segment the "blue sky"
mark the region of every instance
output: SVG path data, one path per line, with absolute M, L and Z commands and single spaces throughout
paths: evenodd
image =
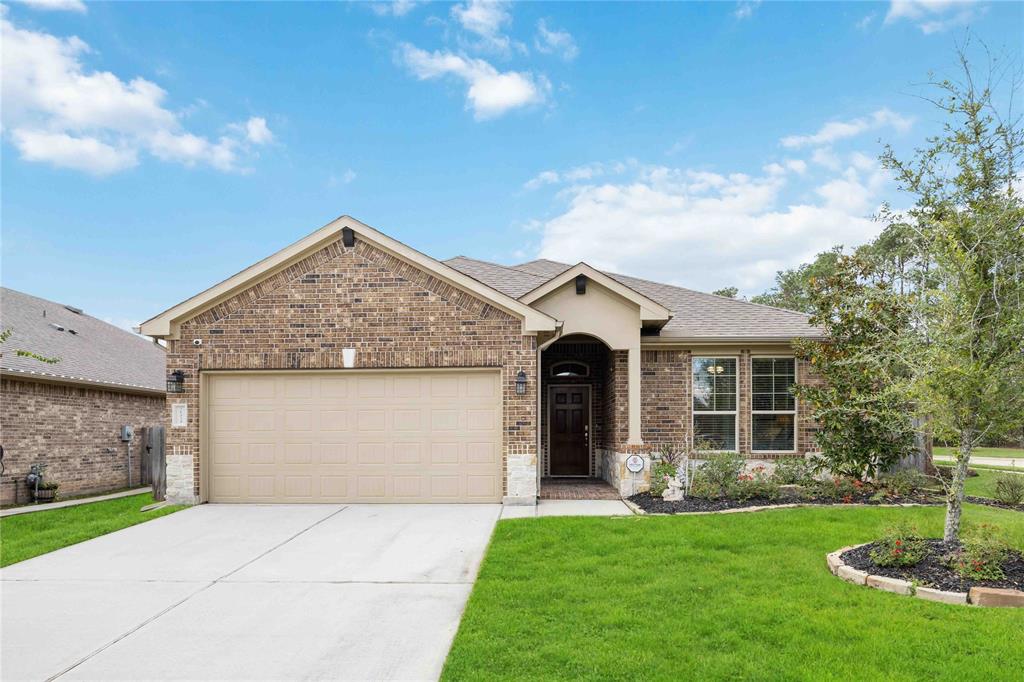
M 461 254 L 510 264 L 541 256 L 592 265 L 703 290 L 736 284 L 747 296 L 765 290 L 776 270 L 797 264 L 834 243 L 859 244 L 879 230 L 869 217 L 884 200 L 905 204 L 876 162 L 881 139 L 906 152 L 936 130 L 941 117 L 916 95 L 929 73 L 956 75 L 954 48 L 968 28 L 992 49 L 1019 57 L 1024 5 L 1012 3 L 897 2 L 889 3 L 515 4 L 495 3 L 82 3 L 77 0 L 35 0 L 3 4 L 2 284 L 73 305 L 123 326 L 134 325 L 347 213 L 439 259 Z

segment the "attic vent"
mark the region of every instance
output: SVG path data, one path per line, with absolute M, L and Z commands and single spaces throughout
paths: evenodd
M 76 330 L 68 328 L 67 330 L 69 334 L 76 335 L 79 333 Z
M 62 332 L 66 329 L 62 326 L 54 323 L 50 323 L 49 327 L 50 326 L 56 330 Z
M 64 308 L 71 312 L 72 312 L 79 315 L 83 314 L 83 310 L 80 308 L 75 307 L 70 305 L 64 305 Z

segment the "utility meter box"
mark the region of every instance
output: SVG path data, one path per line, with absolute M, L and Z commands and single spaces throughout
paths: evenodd
M 128 442 L 132 440 L 134 434 L 132 426 L 126 425 L 121 428 L 120 437 L 121 442 Z

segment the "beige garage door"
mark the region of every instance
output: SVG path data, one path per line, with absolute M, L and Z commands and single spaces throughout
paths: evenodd
M 342 502 L 496 502 L 501 500 L 501 397 L 499 372 L 494 371 L 338 372 L 336 373 L 210 374 L 206 383 L 207 449 L 207 493 L 211 502 L 291 503 Z

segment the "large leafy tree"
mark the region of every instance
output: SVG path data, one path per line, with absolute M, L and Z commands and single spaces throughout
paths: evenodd
M 821 340 L 802 339 L 795 342 L 797 355 L 809 361 L 822 381 L 795 387 L 796 394 L 810 409 L 810 415 L 818 424 L 817 442 L 822 452 L 820 459 L 831 472 L 860 478 L 875 477 L 915 451 L 915 433 L 910 419 L 911 405 L 903 362 L 896 351 L 902 331 L 908 323 L 909 313 L 905 300 L 893 292 L 889 283 L 873 279 L 873 265 L 860 257 L 837 255 L 830 274 L 809 280 L 808 301 L 813 312 L 811 322 L 825 330 Z
M 965 479 L 972 452 L 981 440 L 1019 427 L 1024 411 L 1024 210 L 1019 193 L 1020 178 L 1017 163 L 1022 140 L 1018 118 L 1001 114 L 993 104 L 993 91 L 1005 78 L 990 59 L 988 72 L 980 80 L 968 60 L 965 48 L 960 51 L 962 78 L 932 81 L 933 103 L 946 115 L 944 130 L 906 161 L 887 147 L 881 161 L 895 176 L 901 189 L 914 195 L 915 205 L 903 214 L 889 214 L 905 233 L 919 271 L 907 299 L 911 315 L 899 348 L 919 411 L 934 420 L 938 431 L 952 435 L 958 445 L 955 465 L 946 486 L 947 512 L 943 539 L 953 543 L 959 531 Z M 1017 91 L 1008 87 L 1011 106 Z
M 841 254 L 842 247 L 838 246 L 830 250 L 818 254 L 813 262 L 802 264 L 798 267 L 776 272 L 774 287 L 765 293 L 751 297 L 751 302 L 812 314 L 815 310 L 811 292 L 812 282 L 826 277 L 835 271 L 836 264 Z

